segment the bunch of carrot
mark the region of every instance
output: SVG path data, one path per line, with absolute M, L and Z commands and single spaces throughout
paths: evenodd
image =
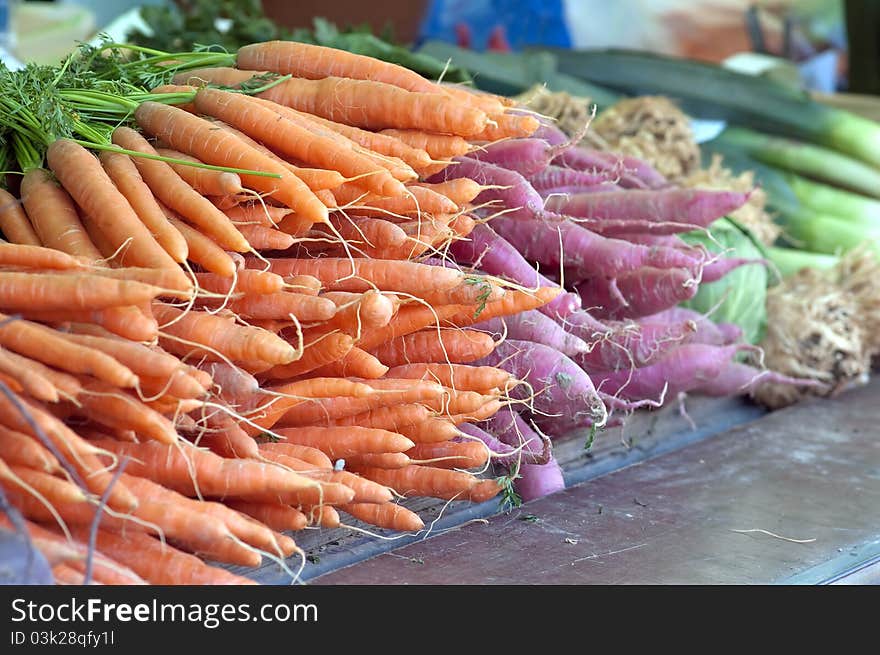
M 473 423 L 490 419 L 507 404 L 532 402 L 541 389 L 510 399 L 518 382 L 504 367 L 472 365 L 494 352 L 497 342 L 473 325 L 553 303 L 559 286 L 526 287 L 495 277 L 407 260 L 439 256 L 478 227 L 473 200 L 486 189 L 472 179 L 426 182 L 480 142 L 526 136 L 539 126 L 534 117 L 510 109 L 508 101 L 426 81 L 399 67 L 323 48 L 292 43 L 265 43 L 241 49 L 237 69 L 188 71 L 175 89 L 188 101 L 180 107 L 146 100 L 133 113 L 138 128 L 118 126 L 98 157 L 74 139 L 56 139 L 45 149 L 45 165 L 23 169 L 18 192 L 0 194 L 0 344 L 0 489 L 25 522 L 13 521 L 49 559 L 58 582 L 230 583 L 247 581 L 203 560 L 256 567 L 264 557 L 280 561 L 300 551 L 288 533 L 311 525 L 342 526 L 340 512 L 383 529 L 420 530 L 423 521 L 395 499 L 412 495 L 483 502 L 499 494 L 505 482 L 481 475 L 492 457 L 517 458 L 518 448 L 491 445 Z M 276 73 L 275 87 L 254 96 L 229 89 L 256 77 L 251 71 Z

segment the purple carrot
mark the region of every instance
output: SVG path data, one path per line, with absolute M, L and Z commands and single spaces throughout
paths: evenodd
M 467 239 L 458 240 L 452 243 L 449 250 L 458 263 L 469 265 L 478 264 L 479 269 L 489 274 L 509 279 L 523 286 L 531 288 L 538 286 L 559 286 L 540 274 L 520 253 L 517 249 L 499 235 L 487 224 L 477 224 Z M 551 317 L 565 316 L 581 308 L 580 298 L 575 293 L 564 292 L 539 310 Z
M 624 188 L 610 182 L 606 182 L 601 184 L 590 186 L 566 186 L 554 187 L 538 190 L 542 198 L 546 199 L 552 196 L 564 195 L 564 196 L 582 193 L 617 193 L 625 191 Z
M 606 418 L 606 410 L 589 377 L 573 360 L 542 344 L 509 339 L 498 345 L 491 355 L 474 364 L 496 366 L 509 371 L 516 377 L 528 383 L 532 391 L 527 391 L 522 384 L 511 392 L 519 400 L 528 400 L 535 413 L 534 420 L 541 429 L 552 436 L 559 436 L 579 427 L 585 427 L 595 424 L 602 426 Z
M 556 146 L 566 143 L 570 141 L 570 137 L 549 119 L 538 117 L 540 124 L 539 128 L 532 134 L 533 137 L 542 139 L 551 145 Z
M 718 375 L 701 383 L 691 390 L 705 395 L 723 397 L 751 393 L 763 384 L 771 383 L 806 387 L 827 388 L 826 384 L 814 379 L 797 378 L 791 377 L 769 370 L 762 370 L 748 365 L 733 361 L 729 361 L 722 369 Z
M 722 336 L 722 343 L 726 345 L 736 343 L 741 341 L 743 337 L 743 329 L 735 323 L 724 322 L 716 324 L 716 326 Z
M 662 269 L 645 268 L 612 279 L 599 277 L 586 279 L 575 285 L 585 305 L 598 308 L 592 312 L 599 318 L 637 318 L 656 313 L 690 299 L 696 294 L 698 287 L 698 280 L 694 278 L 688 269 L 676 268 Z M 615 282 L 616 290 L 620 296 L 615 295 Z M 620 302 L 621 296 L 626 303 Z
M 701 261 L 678 249 L 640 246 L 625 241 L 607 238 L 590 231 L 570 221 L 536 222 L 525 229 L 521 222 L 502 216 L 493 221 L 496 231 L 522 253 L 525 259 L 538 262 L 542 265 L 557 270 L 561 257 L 568 278 L 580 279 L 595 275 L 615 276 L 645 267 L 676 267 L 699 268 Z
M 619 184 L 627 188 L 661 188 L 669 185 L 665 177 L 644 160 L 633 157 L 581 147 L 574 147 L 564 151 L 552 162 L 559 165 L 580 170 L 605 171 L 615 175 Z
M 657 234 L 638 232 L 622 232 L 616 235 L 616 238 L 635 244 L 647 246 L 663 246 L 672 248 L 693 249 L 693 247 L 675 234 Z
M 695 325 L 689 321 L 643 324 L 630 322 L 608 333 L 596 336 L 591 340 L 586 340 L 590 350 L 573 358 L 590 375 L 600 372 L 623 370 L 647 366 L 661 359 L 674 349 L 685 343 L 691 343 L 696 330 Z
M 599 394 L 603 401 L 609 409 L 609 413 L 613 410 L 618 410 L 627 412 L 631 412 L 638 409 L 649 408 L 657 408 L 662 406 L 665 400 L 662 396 L 658 400 L 646 399 L 635 401 L 628 401 L 605 393 L 600 391 Z
M 516 492 L 524 503 L 565 489 L 565 483 L 562 470 L 554 457 L 548 463 L 542 465 L 524 464 L 520 466 L 519 471 L 520 477 L 516 478 L 513 483 Z
M 518 462 L 532 464 L 544 464 L 550 460 L 552 451 L 550 440 L 542 437 L 542 444 L 538 446 L 539 450 L 532 450 L 508 444 L 500 440 L 492 434 L 473 424 L 466 423 L 459 426 L 459 430 L 468 436 L 476 438 L 483 442 L 492 454 L 490 458 L 492 462 L 508 468 Z
M 505 215 L 519 219 L 535 219 L 545 215 L 544 202 L 540 195 L 532 188 L 527 179 L 518 173 L 493 164 L 468 157 L 455 157 L 455 164 L 447 166 L 444 170 L 430 177 L 428 181 L 432 183 L 461 178 L 469 178 L 483 185 L 492 187 L 482 191 L 473 201 L 474 206 L 490 202 L 493 211 L 506 210 Z
M 545 190 L 563 187 L 592 187 L 614 182 L 614 177 L 605 171 L 584 171 L 558 166 L 551 165 L 537 173 L 530 176 L 528 178 L 534 189 L 544 195 Z
M 630 190 L 625 193 L 593 193 L 551 197 L 546 202 L 546 210 L 572 216 L 604 221 L 615 220 L 686 223 L 698 227 L 706 227 L 715 220 L 740 207 L 747 201 L 749 194 L 740 192 L 690 188 L 669 188 L 671 189 Z
M 739 325 L 732 323 L 716 323 L 711 320 L 708 315 L 683 307 L 674 307 L 640 319 L 640 323 L 661 323 L 687 321 L 693 324 L 695 332 L 689 342 L 717 345 L 728 345 L 741 341 L 743 334 L 743 330 Z
M 743 344 L 724 346 L 717 346 L 704 344 L 685 344 L 668 353 L 663 359 L 645 367 L 595 374 L 597 387 L 606 394 L 631 400 L 658 399 L 665 393 L 665 398 L 675 398 L 679 393 L 698 388 L 719 375 L 731 361 L 737 352 L 744 350 L 755 350 L 754 346 Z
M 743 265 L 756 264 L 769 265 L 768 261 L 762 258 L 739 258 L 721 257 L 711 262 L 705 264 L 702 269 L 701 283 L 708 283 L 716 281 L 727 275 L 731 271 Z
M 609 237 L 626 239 L 628 235 L 636 231 L 650 235 L 665 236 L 678 234 L 693 231 L 696 227 L 688 223 L 671 221 L 657 222 L 623 219 L 607 220 L 584 218 L 568 217 L 573 221 L 598 234 Z M 548 212 L 545 216 L 552 219 L 557 215 Z
M 587 344 L 577 336 L 564 330 L 555 320 L 536 310 L 530 310 L 510 316 L 498 317 L 473 325 L 474 329 L 483 330 L 498 336 L 504 335 L 508 338 L 544 344 L 570 357 L 589 350 Z
M 536 175 L 548 167 L 553 159 L 566 149 L 573 145 L 569 141 L 555 146 L 542 139 L 532 137 L 503 140 L 495 142 L 468 154 L 468 157 L 496 165 L 509 170 L 517 172 L 526 177 Z

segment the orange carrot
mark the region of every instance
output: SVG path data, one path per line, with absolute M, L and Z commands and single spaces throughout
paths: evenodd
M 201 167 L 168 162 L 169 166 L 188 184 L 201 194 L 207 196 L 211 195 L 222 196 L 242 193 L 243 189 L 240 177 L 235 173 L 208 169 Z M 170 159 L 177 159 L 198 164 L 204 163 L 196 158 L 176 150 L 161 148 L 156 148 L 157 153 Z
M 143 102 L 135 112 L 135 117 L 141 127 L 166 142 L 175 149 L 192 155 L 207 163 L 278 174 L 279 179 L 245 174 L 241 176 L 243 183 L 250 188 L 270 195 L 315 223 L 326 222 L 328 218 L 327 208 L 314 196 L 307 186 L 281 165 L 243 143 L 236 137 L 221 129 L 217 129 L 212 123 L 174 107 L 152 102 Z
M 90 262 L 95 262 L 101 259 L 101 254 L 91 241 L 76 212 L 76 206 L 68 193 L 60 186 L 45 168 L 32 168 L 21 178 L 21 201 L 40 242 L 47 247 L 62 251 Z
M 351 503 L 339 507 L 339 509 L 349 514 L 355 518 L 367 524 L 389 529 L 405 532 L 417 532 L 424 528 L 424 523 L 419 516 L 410 510 L 395 503 Z
M 23 245 L 42 246 L 43 244 L 35 232 L 19 200 L 5 189 L 0 188 L 0 230 L 7 241 Z
M 95 224 L 115 250 L 130 242 L 122 258 L 124 264 L 148 267 L 177 268 L 176 263 L 155 240 L 147 227 L 143 224 L 129 204 L 104 171 L 99 162 L 90 152 L 75 142 L 65 139 L 59 139 L 52 143 L 47 150 L 47 160 L 50 167 L 65 189 L 88 216 L 94 220 Z M 85 185 L 81 181 L 86 177 L 91 181 Z
M 248 202 L 244 204 L 239 204 L 223 210 L 230 219 L 237 224 L 251 224 L 260 225 L 266 227 L 276 227 L 281 220 L 286 216 L 292 212 L 288 207 L 277 207 L 272 205 L 253 202 Z
M 406 364 L 391 368 L 387 374 L 387 378 L 395 378 L 429 380 L 435 381 L 447 387 L 459 390 L 475 391 L 480 393 L 487 394 L 496 389 L 505 389 L 512 379 L 511 374 L 503 369 L 494 367 L 457 364 L 450 364 L 445 363 L 426 363 Z
M 354 470 L 365 467 L 392 468 L 401 468 L 414 463 L 406 453 L 366 453 L 364 454 L 356 455 L 346 458 L 346 464 L 350 469 Z
M 344 357 L 353 347 L 354 339 L 349 335 L 339 332 L 328 334 L 323 338 L 305 344 L 302 356 L 296 361 L 287 364 L 275 366 L 264 373 L 265 377 L 271 379 L 286 379 L 307 373 Z
M 123 388 L 136 386 L 137 378 L 133 372 L 113 358 L 91 348 L 70 342 L 54 330 L 38 324 L 23 320 L 16 320 L 0 326 L 0 344 L 10 350 L 65 371 L 93 376 Z M 0 321 L 8 317 L 0 313 Z
M 304 529 L 309 524 L 304 513 L 288 505 L 242 501 L 238 500 L 228 500 L 224 503 L 233 509 L 256 519 L 274 530 L 283 531 L 296 531 Z
M 457 313 L 442 320 L 443 325 L 458 327 L 465 327 L 500 316 L 506 316 L 540 307 L 551 301 L 563 291 L 560 287 L 540 287 L 535 292 L 516 290 L 509 291 L 499 300 L 489 300 L 478 313 L 470 308 L 463 308 Z
M 461 208 L 473 201 L 482 190 L 482 186 L 470 178 L 458 178 L 444 182 L 431 184 L 424 182 L 413 183 L 413 186 L 419 186 L 433 191 L 451 200 L 457 207 Z
M 196 273 L 196 278 L 201 289 L 214 293 L 226 294 L 233 290 L 233 281 L 235 292 L 249 294 L 268 294 L 280 292 L 284 287 L 284 279 L 276 274 L 270 272 L 251 269 L 242 269 L 237 272 L 236 279 L 211 273 Z
M 180 177 L 168 163 L 144 157 L 135 157 L 134 161 L 149 188 L 162 203 L 175 211 L 187 222 L 209 236 L 225 249 L 242 252 L 250 251 L 248 243 L 223 212 L 218 209 Z M 158 155 L 155 149 L 135 130 L 125 127 L 119 127 L 114 130 L 112 138 L 115 144 L 125 149 L 152 155 Z
M 17 465 L 48 473 L 54 473 L 60 470 L 60 464 L 55 456 L 37 440 L 27 435 L 0 425 L 0 458 L 9 465 Z
M 91 310 L 147 302 L 162 294 L 162 289 L 134 281 L 120 280 L 82 273 L 32 273 L 0 271 L 0 307 L 7 309 L 23 309 L 34 306 L 44 310 Z
M 406 214 L 418 212 L 437 213 L 452 213 L 457 211 L 458 207 L 453 201 L 437 192 L 424 186 L 408 185 L 405 192 L 392 196 L 383 197 L 376 194 L 364 194 L 359 184 L 351 184 L 347 183 L 333 190 L 334 197 L 340 205 L 351 205 L 355 207 L 374 208 L 390 214 Z
M 166 216 L 156 201 L 153 191 L 141 176 L 138 167 L 129 156 L 118 152 L 102 151 L 99 156 L 102 166 L 117 188 L 128 201 L 131 207 L 156 240 L 177 264 L 186 261 L 188 252 L 186 242 L 182 236 L 168 221 Z
M 287 319 L 292 314 L 301 322 L 327 321 L 336 313 L 336 307 L 331 301 L 317 296 L 282 291 L 257 295 L 248 295 L 232 300 L 229 304 L 230 309 L 243 318 L 270 319 Z
M 240 129 L 266 145 L 309 164 L 337 171 L 349 177 L 367 175 L 361 179 L 364 185 L 379 193 L 393 194 L 402 192 L 402 184 L 383 169 L 379 169 L 371 160 L 353 151 L 339 147 L 334 139 L 313 133 L 290 120 L 280 116 L 272 108 L 262 105 L 256 99 L 240 94 L 202 87 L 196 95 L 195 102 L 199 111 L 222 120 Z
M 23 358 L 25 363 L 17 361 L 4 350 L 0 350 L 0 372 L 19 383 L 24 393 L 39 401 L 53 403 L 58 402 L 59 396 L 55 386 L 38 371 L 25 364 L 31 360 Z
M 317 448 L 288 441 L 278 441 L 276 442 L 268 442 L 260 444 L 260 449 L 264 452 L 276 452 L 307 462 L 316 468 L 327 469 L 331 469 L 333 464 L 328 456 L 323 452 Z
M 210 272 L 231 277 L 235 270 L 235 263 L 227 253 L 211 239 L 181 220 L 169 210 L 164 210 L 167 212 L 169 221 L 185 239 L 188 249 L 188 258 Z
M 83 391 L 77 398 L 82 406 L 78 411 L 92 420 L 113 427 L 119 427 L 135 430 L 138 435 L 149 439 L 153 439 L 164 444 L 174 444 L 178 437 L 172 422 L 134 397 L 119 391 L 114 387 L 96 382 L 83 383 Z
M 336 528 L 340 526 L 340 518 L 335 508 L 328 504 L 316 505 L 303 504 L 298 508 L 306 515 L 309 525 L 316 525 L 329 528 Z
M 354 425 L 342 427 L 310 427 L 282 428 L 275 431 L 290 442 L 319 449 L 332 459 L 344 458 L 350 455 L 370 453 L 404 452 L 413 447 L 413 442 L 398 434 L 386 430 L 366 428 Z
M 81 258 L 76 258 L 62 251 L 46 247 L 17 244 L 2 242 L 0 246 L 0 266 L 11 267 L 19 267 L 33 269 L 51 269 L 60 270 L 83 269 L 85 265 Z
M 448 442 L 419 443 L 405 453 L 412 460 L 438 460 L 430 462 L 430 466 L 441 468 L 475 468 L 482 467 L 489 461 L 489 453 L 487 448 L 482 442 L 470 441 L 455 442 L 447 441 Z
M 208 565 L 196 556 L 184 552 L 145 533 L 130 530 L 124 535 L 101 529 L 97 533 L 96 545 L 99 550 L 120 563 L 126 565 L 151 584 L 164 585 L 227 585 L 256 584 L 255 582 L 221 568 Z
M 319 377 L 354 377 L 371 379 L 380 378 L 387 373 L 388 367 L 383 364 L 374 355 L 354 346 L 345 356 L 340 359 L 313 370 L 309 374 Z
M 415 362 L 436 362 L 467 363 L 486 357 L 493 351 L 495 344 L 492 336 L 486 333 L 473 330 L 441 329 L 427 329 L 400 337 L 377 348 L 373 353 L 380 361 L 389 366 L 399 366 Z
M 232 222 L 245 238 L 254 250 L 260 251 L 273 250 L 286 250 L 293 246 L 295 241 L 292 236 L 277 229 L 270 228 L 260 225 Z
M 433 160 L 448 160 L 454 157 L 467 154 L 472 148 L 467 140 L 459 136 L 447 134 L 440 134 L 422 130 L 412 130 L 386 129 L 380 133 L 399 139 L 414 148 L 426 151 Z
M 425 496 L 446 499 L 462 499 L 478 481 L 477 477 L 469 473 L 418 465 L 413 465 L 399 469 L 366 468 L 359 471 L 361 475 L 376 482 L 393 488 L 402 496 Z

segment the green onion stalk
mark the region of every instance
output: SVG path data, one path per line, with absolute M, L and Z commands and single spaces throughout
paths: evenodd
M 716 140 L 723 146 L 739 148 L 760 161 L 778 168 L 855 191 L 873 197 L 880 198 L 880 171 L 863 162 L 824 147 L 766 134 L 745 128 L 729 127 Z
M 817 182 L 793 173 L 788 173 L 785 177 L 796 198 L 802 205 L 819 213 L 827 214 L 868 226 L 880 226 L 880 201 L 836 187 Z

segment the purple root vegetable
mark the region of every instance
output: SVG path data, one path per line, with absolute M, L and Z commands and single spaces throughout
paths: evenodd
M 664 236 L 680 234 L 694 230 L 695 226 L 687 223 L 670 221 L 660 222 L 652 222 L 648 221 L 623 219 L 619 220 L 603 220 L 588 218 L 567 217 L 571 220 L 598 234 L 609 237 L 626 239 L 626 235 L 636 231 L 651 235 Z M 553 213 L 548 216 L 555 216 Z
M 676 234 L 656 234 L 637 232 L 622 232 L 616 235 L 616 238 L 635 244 L 647 246 L 662 246 L 672 248 L 677 248 L 687 250 L 694 250 L 695 248 L 683 240 Z
M 718 375 L 699 384 L 690 390 L 706 395 L 722 397 L 753 393 L 760 385 L 770 383 L 827 389 L 827 385 L 819 380 L 791 377 L 769 370 L 762 370 L 739 362 L 729 361 L 722 369 Z
M 665 177 L 661 174 L 647 162 L 638 158 L 581 147 L 576 147 L 565 150 L 553 160 L 554 164 L 579 170 L 606 171 L 616 176 L 616 181 L 625 188 L 640 189 L 650 188 L 655 189 L 670 185 Z
M 549 166 L 528 178 L 534 189 L 543 195 L 549 190 L 564 187 L 578 188 L 583 187 L 596 187 L 614 182 L 614 177 L 606 171 L 584 171 L 558 166 Z
M 655 314 L 639 319 L 642 324 L 654 323 L 689 322 L 693 325 L 694 333 L 689 342 L 716 345 L 727 345 L 739 342 L 743 336 L 743 330 L 739 325 L 732 323 L 715 323 L 706 315 L 691 309 L 680 307 L 673 307 Z
M 487 224 L 477 224 L 467 239 L 452 242 L 449 251 L 459 264 L 477 265 L 479 269 L 489 274 L 509 279 L 523 286 L 531 288 L 538 286 L 559 286 L 540 274 L 534 268 L 520 253 L 514 246 L 500 236 Z M 575 293 L 565 292 L 538 310 L 551 317 L 563 317 L 581 308 L 580 298 Z
M 745 265 L 754 264 L 769 265 L 768 261 L 762 258 L 743 258 L 722 257 L 706 263 L 702 268 L 701 283 L 710 283 L 719 280 L 733 270 Z
M 466 435 L 478 439 L 484 443 L 491 453 L 491 462 L 509 468 L 519 463 L 528 464 L 544 464 L 551 460 L 552 454 L 552 446 L 549 438 L 541 437 L 542 444 L 539 450 L 531 450 L 524 447 L 507 444 L 488 432 L 479 427 L 472 424 L 465 423 L 459 426 L 460 431 Z
M 646 399 L 638 401 L 628 401 L 605 393 L 600 391 L 599 394 L 603 401 L 609 409 L 609 413 L 613 410 L 618 410 L 628 412 L 632 412 L 636 410 L 648 407 L 653 408 L 660 408 L 666 400 L 662 395 L 658 400 Z
M 660 360 L 646 367 L 595 374 L 597 388 L 606 394 L 631 400 L 655 399 L 676 397 L 680 393 L 699 388 L 715 378 L 729 365 L 737 352 L 744 350 L 756 351 L 756 347 L 745 344 L 738 344 L 726 346 L 718 346 L 703 344 L 685 344 L 673 350 Z
M 672 188 L 668 189 L 631 190 L 626 193 L 590 193 L 548 198 L 545 205 L 547 210 L 570 216 L 588 218 L 600 221 L 619 220 L 663 223 L 668 222 L 686 223 L 695 227 L 705 227 L 726 214 L 739 208 L 748 200 L 749 194 L 731 191 L 694 188 Z
M 743 338 L 744 333 L 742 327 L 734 323 L 724 322 L 722 323 L 715 324 L 722 337 L 722 343 L 726 345 L 732 344 L 740 342 Z
M 647 267 L 615 278 L 596 277 L 583 280 L 576 284 L 576 288 L 584 303 L 597 318 L 610 318 L 615 319 L 644 317 L 672 307 L 693 297 L 698 289 L 698 279 L 694 278 L 688 269 L 676 268 L 660 269 Z
M 552 436 L 562 435 L 574 429 L 593 425 L 602 426 L 607 418 L 607 412 L 587 373 L 571 359 L 546 345 L 510 339 L 498 345 L 490 356 L 478 361 L 475 365 L 497 366 L 508 371 L 515 377 L 526 382 L 529 387 L 528 392 L 522 384 L 511 391 L 511 396 L 527 402 L 529 408 L 533 411 L 535 423 L 545 432 Z
M 570 221 L 542 221 L 531 224 L 525 230 L 521 222 L 501 216 L 493 221 L 496 231 L 519 251 L 526 260 L 536 261 L 552 269 L 557 269 L 561 258 L 567 277 L 580 279 L 596 275 L 613 277 L 645 267 L 669 268 L 676 267 L 698 269 L 702 264 L 702 258 L 698 259 L 683 251 L 676 249 L 635 245 L 625 241 L 603 237 Z
M 572 357 L 589 350 L 588 345 L 577 336 L 564 330 L 562 326 L 552 318 L 536 310 L 530 310 L 510 316 L 498 317 L 473 325 L 473 329 L 482 330 L 490 333 L 497 338 L 504 335 L 508 338 L 524 341 L 529 341 L 542 344 L 557 350 L 567 356 Z
M 566 488 L 562 470 L 555 458 L 552 459 L 544 465 L 524 464 L 519 467 L 519 477 L 515 479 L 513 483 L 514 489 L 522 501 L 526 502 L 549 495 Z
M 626 189 L 610 182 L 606 182 L 592 186 L 565 186 L 542 189 L 538 191 L 541 196 L 546 199 L 555 195 L 569 195 L 581 193 L 601 193 L 622 192 Z
M 538 174 L 550 165 L 551 161 L 562 152 L 573 145 L 570 141 L 553 146 L 543 139 L 531 137 L 503 140 L 489 144 L 468 154 L 468 157 L 496 165 L 528 177 Z
M 496 211 L 504 210 L 506 216 L 518 219 L 533 219 L 545 216 L 544 201 L 521 174 L 493 164 L 468 157 L 456 157 L 453 164 L 428 179 L 431 183 L 441 182 L 465 177 L 473 180 L 482 185 L 489 187 L 480 192 L 473 202 L 474 206 L 490 203 L 489 207 Z
M 696 330 L 696 325 L 689 321 L 678 322 L 650 323 L 629 323 L 622 325 L 611 331 L 586 340 L 590 350 L 573 358 L 590 375 L 602 372 L 625 370 L 647 366 L 661 359 L 674 349 L 686 343 L 691 343 Z

